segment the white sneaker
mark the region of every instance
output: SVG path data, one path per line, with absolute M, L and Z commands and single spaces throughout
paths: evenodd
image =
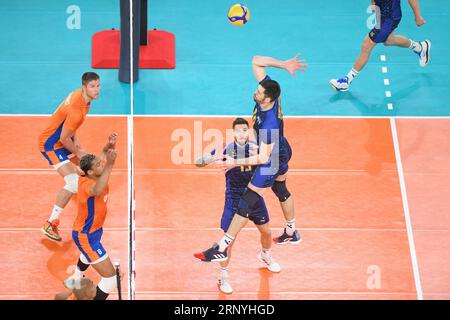
M 344 92 L 349 90 L 350 85 L 348 81 L 348 77 L 346 75 L 344 78 L 336 79 L 331 79 L 329 82 L 333 89 L 339 92 Z
M 422 49 L 420 53 L 418 53 L 419 57 L 419 62 L 421 67 L 426 67 L 428 64 L 430 59 L 430 55 L 431 43 L 429 40 L 425 40 L 425 41 L 420 42 Z
M 261 251 L 260 253 L 258 256 L 258 257 L 266 266 L 268 270 L 275 273 L 279 273 L 281 271 L 281 267 L 280 266 L 270 255 L 268 256 L 264 255 Z
M 220 276 L 218 280 L 218 284 L 217 284 L 220 291 L 226 294 L 231 294 L 233 291 L 232 287 L 229 281 L 228 277 Z
M 80 278 L 76 278 L 75 275 L 71 275 L 70 277 L 65 280 L 64 281 L 63 283 L 66 288 L 71 290 L 76 289 L 77 282 L 79 284 L 81 279 Z M 85 277 L 84 274 L 83 277 Z

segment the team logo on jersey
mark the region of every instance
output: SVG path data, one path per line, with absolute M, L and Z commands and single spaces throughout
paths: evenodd
M 108 195 L 105 195 L 104 198 L 104 202 L 107 203 L 108 197 Z

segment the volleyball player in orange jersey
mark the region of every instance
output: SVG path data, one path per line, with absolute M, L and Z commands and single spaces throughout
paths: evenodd
M 39 149 L 42 154 L 48 161 L 65 180 L 65 186 L 58 193 L 49 219 L 42 227 L 42 232 L 52 240 L 62 241 L 58 231 L 59 219 L 60 214 L 71 199 L 72 195 L 77 192 L 78 182 L 77 165 L 82 156 L 88 153 L 81 148 L 80 143 L 76 135 L 76 132 L 84 122 L 86 114 L 89 112 L 91 101 L 98 98 L 100 89 L 99 77 L 96 73 L 90 72 L 85 72 L 82 77 L 82 87 L 70 93 L 53 114 L 48 125 L 39 136 Z
M 101 242 L 101 238 L 103 233 L 103 226 L 107 212 L 107 202 L 109 189 L 108 183 L 117 154 L 115 147 L 118 134 L 114 133 L 109 136 L 108 142 L 100 155 L 88 154 L 82 157 L 80 161 L 80 169 L 84 172 L 85 176 L 80 177 L 78 184 L 78 194 L 77 198 L 78 206 L 78 212 L 73 227 L 72 237 L 81 253 L 74 274 L 65 281 L 64 283 L 67 288 L 73 288 L 73 284 L 83 277 L 83 274 L 90 265 L 97 271 L 102 278 L 98 285 L 95 300 L 103 300 L 107 298 L 111 291 L 115 289 L 117 285 L 117 281 L 115 269 L 108 255 Z

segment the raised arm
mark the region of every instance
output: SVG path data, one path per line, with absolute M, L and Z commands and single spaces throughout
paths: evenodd
M 104 160 L 106 157 L 106 153 L 107 153 L 109 149 L 115 149 L 116 144 L 118 136 L 117 133 L 113 132 L 108 138 L 108 142 L 105 145 L 98 157 L 102 160 Z
M 299 54 L 293 58 L 285 61 L 266 56 L 254 56 L 252 62 L 253 71 L 257 81 L 260 82 L 265 78 L 267 74 L 265 68 L 268 67 L 273 67 L 283 69 L 289 72 L 291 75 L 296 76 L 295 71 L 297 70 L 302 71 L 306 71 L 307 63 L 306 65 L 305 60 L 298 60 Z
M 413 11 L 414 12 L 416 25 L 420 27 L 426 23 L 425 19 L 422 17 L 420 8 L 418 0 L 408 0 L 411 7 Z
M 106 159 L 107 161 L 103 172 L 99 178 L 97 179 L 96 183 L 91 186 L 90 191 L 90 195 L 97 196 L 101 195 L 103 192 L 108 183 L 116 157 L 117 157 L 117 151 L 113 149 L 109 149 L 106 153 Z

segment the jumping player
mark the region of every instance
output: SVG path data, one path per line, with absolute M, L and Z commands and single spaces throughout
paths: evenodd
M 115 147 L 117 135 L 114 133 L 110 135 L 108 142 L 99 156 L 92 154 L 88 154 L 82 157 L 80 161 L 80 169 L 85 173 L 85 177 L 80 177 L 78 184 L 78 213 L 73 226 L 72 238 L 79 249 L 81 253 L 74 274 L 64 282 L 66 287 L 72 288 L 74 283 L 79 280 L 90 265 L 97 271 L 102 278 L 98 285 L 95 300 L 105 300 L 112 290 L 116 289 L 117 283 L 115 269 L 108 255 L 101 242 L 101 238 L 103 233 L 103 226 L 107 213 L 108 183 L 117 154 Z
M 83 124 L 86 114 L 89 112 L 91 101 L 98 98 L 100 89 L 99 77 L 96 73 L 88 72 L 83 74 L 81 88 L 70 93 L 57 109 L 51 117 L 48 125 L 39 137 L 39 149 L 42 154 L 55 169 L 65 180 L 65 186 L 58 193 L 50 216 L 48 220 L 42 227 L 42 233 L 52 240 L 62 241 L 58 231 L 59 219 L 60 214 L 70 200 L 73 194 L 77 192 L 78 180 L 78 176 L 76 168 L 69 159 L 73 158 L 75 165 L 79 164 L 79 159 L 87 153 L 81 146 L 76 134 L 77 129 Z
M 221 221 L 221 229 L 226 232 L 238 208 L 240 197 L 244 192 L 254 173 L 256 168 L 255 166 L 239 166 L 231 169 L 226 172 L 226 184 L 225 203 Z M 236 118 L 233 122 L 233 126 L 234 142 L 229 144 L 222 153 L 215 150 L 203 156 L 200 160 L 196 162 L 198 167 L 202 167 L 212 163 L 216 160 L 221 161 L 225 155 L 229 155 L 234 158 L 247 157 L 257 153 L 257 145 L 249 141 L 249 124 L 244 118 Z M 249 216 L 249 220 L 253 221 L 260 233 L 260 238 L 262 249 L 258 257 L 266 266 L 271 272 L 281 272 L 280 266 L 271 256 L 270 251 L 272 243 L 271 231 L 269 223 L 269 215 L 263 198 L 259 199 Z M 223 293 L 230 294 L 233 290 L 229 280 L 228 269 L 233 243 L 228 248 L 228 260 L 220 262 L 220 274 L 218 280 L 218 287 Z M 196 258 L 203 259 L 202 254 L 195 254 Z
M 371 4 L 377 6 L 380 16 L 376 18 L 380 26 L 372 29 L 363 42 L 361 51 L 352 68 L 349 73 L 345 77 L 338 79 L 331 79 L 329 82 L 336 91 L 347 91 L 354 79 L 362 70 L 369 60 L 372 50 L 377 44 L 382 43 L 386 46 L 394 46 L 410 49 L 419 56 L 419 63 L 421 67 L 425 67 L 429 64 L 430 56 L 431 42 L 427 40 L 419 42 L 409 39 L 403 36 L 394 34 L 394 30 L 397 28 L 401 21 L 402 16 L 401 5 L 401 0 L 371 0 Z M 408 0 L 411 7 L 414 13 L 416 25 L 420 27 L 424 25 L 425 21 L 421 14 L 418 0 Z
M 272 190 L 278 198 L 286 221 L 286 226 L 282 235 L 272 240 L 277 244 L 298 243 L 302 240 L 299 233 L 295 227 L 295 216 L 293 199 L 286 186 L 286 181 L 288 170 L 288 163 L 293 152 L 287 140 L 284 136 L 283 119 L 279 97 L 281 92 L 280 85 L 266 74 L 266 67 L 275 67 L 284 69 L 294 76 L 296 70 L 305 71 L 307 66 L 303 60 L 298 60 L 299 54 L 295 58 L 285 61 L 278 60 L 270 57 L 256 56 L 252 60 L 253 72 L 259 84 L 254 95 L 255 104 L 253 115 L 253 127 L 255 131 L 258 145 L 258 154 L 247 158 L 237 159 L 227 156 L 227 161 L 231 166 L 252 165 L 257 165 L 251 180 L 240 199 L 236 213 L 227 231 L 217 244 L 205 251 L 196 255 L 203 261 L 223 261 L 227 259 L 227 249 L 239 232 L 246 224 L 252 211 L 261 199 L 268 188 L 272 188 Z

